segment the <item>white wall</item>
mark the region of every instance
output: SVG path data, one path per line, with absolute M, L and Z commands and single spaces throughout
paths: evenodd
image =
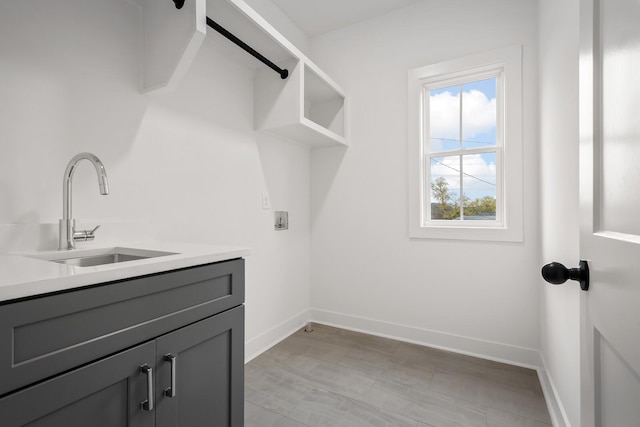
M 349 99 L 350 147 L 346 150 L 329 149 L 314 151 L 312 157 L 312 304 L 314 319 L 326 322 L 530 365 L 538 364 L 539 328 L 539 230 L 538 224 L 537 23 L 537 2 L 529 0 L 455 0 L 451 1 L 425 0 L 383 16 L 311 39 L 311 51 L 313 60 L 347 90 Z M 525 240 L 523 244 L 457 241 L 408 240 L 407 111 L 407 73 L 409 69 L 514 44 L 524 45 L 524 150 Z
M 308 313 L 310 302 L 309 150 L 253 132 L 253 71 L 231 62 L 211 49 L 211 37 L 218 36 L 211 32 L 181 85 L 171 94 L 150 96 L 138 93 L 140 17 L 137 8 L 123 0 L 27 0 L 16 2 L 0 1 L 0 225 L 21 224 L 27 227 L 41 223 L 57 224 L 62 208 L 62 176 L 68 160 L 79 151 L 90 151 L 102 158 L 109 176 L 111 192 L 108 197 L 98 196 L 96 176 L 88 161 L 80 164 L 74 179 L 74 216 L 84 222 L 104 223 L 93 245 L 109 240 L 111 224 L 130 222 L 152 223 L 161 239 L 250 247 L 252 254 L 247 260 L 247 340 L 252 352 L 251 341 L 271 332 L 282 333 L 277 327 L 302 313 Z M 289 210 L 290 230 L 281 232 L 273 231 L 273 212 L 261 209 L 261 193 L 268 190 L 274 210 Z M 9 239 L 17 246 L 55 249 L 56 239 L 54 234 L 38 243 Z
M 578 111 L 579 0 L 540 0 L 540 123 L 541 127 L 540 138 L 541 159 L 544 166 L 540 175 L 541 190 L 542 256 L 540 264 L 556 261 L 572 267 L 578 264 L 579 256 L 578 145 Z M 541 351 L 549 376 L 561 403 L 565 424 L 580 427 L 580 327 L 579 286 L 552 286 L 541 281 Z

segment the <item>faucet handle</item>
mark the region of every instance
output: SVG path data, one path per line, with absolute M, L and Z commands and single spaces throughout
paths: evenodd
M 89 231 L 85 229 L 86 237 L 85 241 L 87 241 L 94 240 L 95 236 L 95 233 L 98 228 L 100 228 L 100 224 L 98 224 L 94 229 Z
M 73 234 L 73 240 L 76 241 L 90 241 L 95 239 L 95 234 L 96 230 L 100 227 L 100 223 L 92 230 L 87 230 L 75 231 Z

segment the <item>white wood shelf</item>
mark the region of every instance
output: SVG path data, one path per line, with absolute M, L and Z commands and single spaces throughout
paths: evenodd
M 289 70 L 291 76 L 286 80 L 275 78 L 272 71 L 266 68 L 257 70 L 254 85 L 254 125 L 257 130 L 268 131 L 312 147 L 348 146 L 344 133 L 344 111 L 345 97 L 338 89 L 319 78 L 304 60 L 281 64 Z
M 145 29 L 144 52 L 143 92 L 157 92 L 173 88 L 183 77 L 202 45 L 207 31 L 206 20 L 208 16 L 280 67 L 289 69 L 289 78 L 283 81 L 276 73 L 213 30 L 209 32 L 208 48 L 212 46 L 233 59 L 254 69 L 256 73 L 254 84 L 254 129 L 279 135 L 310 147 L 327 146 L 347 146 L 345 109 L 346 97 L 342 89 L 307 57 L 243 0 L 186 0 L 184 7 L 178 11 L 172 0 L 144 0 L 143 7 Z

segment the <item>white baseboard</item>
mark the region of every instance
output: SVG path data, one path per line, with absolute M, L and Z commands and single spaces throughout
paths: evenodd
M 305 310 L 300 313 L 284 321 L 265 332 L 249 340 L 245 341 L 245 363 L 247 363 L 259 355 L 286 338 L 304 326 L 310 320 L 310 310 Z
M 571 427 L 568 417 L 559 397 L 557 389 L 548 373 L 545 360 L 541 355 L 541 364 L 538 370 L 538 375 L 545 398 L 551 419 L 554 427 Z
M 515 346 L 446 333 L 404 325 L 321 310 L 311 309 L 311 321 L 327 325 L 417 344 L 455 352 L 533 369 L 537 369 L 540 365 L 540 356 L 538 350 Z

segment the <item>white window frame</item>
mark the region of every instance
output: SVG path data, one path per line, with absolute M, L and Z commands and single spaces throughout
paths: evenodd
M 523 242 L 523 176 L 522 157 L 523 147 L 522 124 L 522 46 L 514 46 L 423 67 L 416 68 L 409 71 L 408 142 L 409 166 L 409 238 L 422 238 Z M 496 146 L 468 149 L 450 150 L 431 153 L 427 121 L 429 90 L 493 77 L 498 77 L 497 97 L 502 97 L 497 112 Z M 496 220 L 486 221 L 460 220 L 431 220 L 430 179 L 430 169 L 431 157 L 451 156 L 487 152 L 496 152 Z

